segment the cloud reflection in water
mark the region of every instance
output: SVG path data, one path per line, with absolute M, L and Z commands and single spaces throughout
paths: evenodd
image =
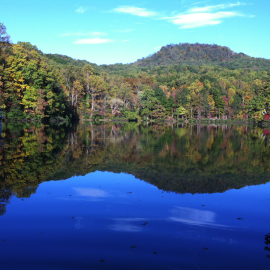
M 179 222 L 197 226 L 210 226 L 221 227 L 225 227 L 224 225 L 215 223 L 216 215 L 214 212 L 210 211 L 200 210 L 192 208 L 182 207 L 175 207 L 171 210 L 172 216 L 168 219 L 171 221 Z
M 109 226 L 110 229 L 115 231 L 124 232 L 138 232 L 142 230 L 141 226 L 132 224 L 132 222 L 136 222 L 139 224 L 144 219 L 140 218 L 120 218 L 118 219 L 113 219 L 113 220 L 115 223 Z
M 99 198 L 103 198 L 111 196 L 106 192 L 103 190 L 92 188 L 73 188 L 78 194 L 80 196 L 86 197 Z

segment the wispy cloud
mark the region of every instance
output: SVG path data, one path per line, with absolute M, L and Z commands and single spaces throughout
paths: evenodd
M 85 10 L 82 6 L 78 8 L 75 12 L 79 13 L 83 13 L 87 10 L 86 9 Z
M 181 26 L 178 28 L 183 29 L 194 28 L 212 25 L 217 25 L 222 23 L 225 18 L 237 17 L 241 17 L 246 16 L 238 12 L 230 11 L 217 11 L 237 6 L 246 5 L 245 3 L 238 2 L 233 4 L 222 4 L 214 6 L 198 7 L 190 8 L 187 12 L 175 15 L 175 16 L 163 18 L 171 22 L 176 25 Z M 246 17 L 252 17 L 251 15 Z
M 126 33 L 131 32 L 136 30 L 134 29 L 127 29 L 125 30 L 115 30 L 114 32 Z
M 222 23 L 222 19 L 231 17 L 242 16 L 244 16 L 240 14 L 235 12 L 219 12 L 215 13 L 196 13 L 181 15 L 176 16 L 172 18 L 169 18 L 169 22 L 170 21 L 175 24 L 180 26 L 181 29 L 202 27 L 209 25 L 216 25 Z
M 85 39 L 80 39 L 72 43 L 77 44 L 97 44 L 110 43 L 114 41 L 115 40 L 107 39 L 97 38 L 99 37 L 95 38 Z
M 69 33 L 61 34 L 60 36 L 64 37 L 67 36 L 105 36 L 106 34 L 107 33 L 99 32 L 95 32 L 91 31 L 93 32 L 78 32 L 74 33 L 70 32 Z
M 142 8 L 131 6 L 121 6 L 112 10 L 113 12 L 124 13 L 130 14 L 143 17 L 149 17 L 156 16 L 157 14 L 156 12 L 150 11 L 144 8 Z
M 212 6 L 200 7 L 196 7 L 189 10 L 189 11 L 193 13 L 196 12 L 206 12 L 210 11 L 223 9 L 230 8 L 237 6 L 246 5 L 246 3 L 236 2 L 238 3 L 230 4 L 223 4 Z

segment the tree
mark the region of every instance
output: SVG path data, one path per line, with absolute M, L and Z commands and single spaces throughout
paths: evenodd
M 90 87 L 90 92 L 92 100 L 92 110 L 93 112 L 96 108 L 96 104 L 99 103 L 101 104 L 104 100 L 104 97 L 107 89 L 106 85 L 102 79 L 98 76 L 97 75 L 93 75 L 91 76 L 90 77 L 89 83 Z
M 138 95 L 139 95 L 142 109 L 141 110 L 142 115 L 148 116 L 147 117 L 147 118 L 152 115 L 152 111 L 158 103 L 158 99 L 155 96 L 155 91 L 151 89 L 146 87 L 145 86 L 144 91 L 139 92 Z
M 113 115 L 116 114 L 117 110 L 122 106 L 124 105 L 124 102 L 120 99 L 116 98 L 112 98 L 109 102 L 110 106 L 111 106 L 111 110 Z
M 10 43 L 10 36 L 7 34 L 5 25 L 2 23 L 0 23 L 0 42 L 9 43 Z
M 74 113 L 76 113 L 77 109 L 78 99 L 84 95 L 83 89 L 84 90 L 82 85 L 79 80 L 75 80 L 73 84 L 71 89 L 70 94 L 71 105 L 73 109 Z
M 90 93 L 90 76 L 93 75 L 94 71 L 91 65 L 85 65 L 82 70 L 84 78 L 86 85 L 86 93 Z M 88 100 L 87 98 L 87 102 L 88 104 Z
M 129 84 L 127 83 L 122 83 L 120 89 L 119 97 L 123 102 L 125 105 L 125 107 L 130 107 L 134 104 L 132 104 L 133 99 L 132 90 Z
M 70 64 L 69 64 L 66 66 L 62 69 L 61 68 L 63 78 L 64 78 L 66 86 L 68 91 L 70 92 L 71 90 L 72 85 L 76 78 L 75 76 L 75 72 L 74 67 Z
M 156 104 L 155 105 L 151 113 L 151 116 L 157 119 L 161 119 L 164 118 L 166 110 L 165 109 L 162 105 Z
M 8 113 L 9 108 L 11 104 L 17 104 L 16 108 L 30 115 L 39 115 L 43 116 L 48 115 L 62 115 L 65 111 L 66 105 L 64 90 L 57 82 L 57 78 L 43 58 L 39 53 L 36 47 L 28 44 L 16 44 L 12 45 L 10 53 L 7 59 L 6 66 L 4 70 L 4 79 L 5 83 L 3 91 L 3 95 L 5 96 L 5 105 Z
M 207 99 L 209 108 L 208 115 L 209 117 L 211 111 L 212 112 L 213 112 L 215 108 L 215 102 L 213 98 L 213 95 L 209 95 Z
M 192 110 L 194 109 L 198 111 L 198 118 L 202 117 L 201 116 L 201 109 L 202 105 L 203 97 L 201 94 L 201 92 L 204 87 L 203 83 L 202 83 L 198 80 L 195 81 L 195 82 L 191 84 L 188 88 L 190 93 Z M 192 116 L 192 111 L 191 114 Z
M 176 109 L 176 115 L 179 116 L 180 114 L 181 118 L 183 118 L 184 114 L 185 116 L 187 112 L 186 109 L 182 106 L 180 106 L 180 107 Z
M 2 107 L 5 103 L 7 99 L 7 92 L 6 94 L 4 90 L 5 88 L 5 82 L 3 74 L 7 64 L 7 60 L 9 52 L 9 48 L 11 47 L 10 40 L 10 36 L 7 34 L 5 25 L 2 23 L 0 23 L 0 106 Z

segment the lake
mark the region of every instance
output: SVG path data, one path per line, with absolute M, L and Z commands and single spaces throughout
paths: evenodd
M 0 254 L 1 269 L 13 270 L 54 269 L 189 269 L 270 269 L 270 130 L 249 126 L 184 125 L 126 123 L 86 124 L 53 127 L 41 125 L 37 126 L 3 125 L 0 143 Z

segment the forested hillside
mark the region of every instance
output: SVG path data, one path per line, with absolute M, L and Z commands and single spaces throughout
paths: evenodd
M 145 67 L 177 65 L 189 65 L 196 66 L 211 65 L 225 67 L 230 69 L 249 68 L 256 70 L 263 70 L 270 71 L 270 60 L 259 58 L 251 57 L 243 53 L 236 53 L 231 50 L 227 47 L 215 45 L 201 44 L 195 44 L 183 43 L 185 44 L 173 45 L 169 45 L 162 47 L 160 51 L 148 57 L 139 60 L 133 64 Z
M 225 47 L 215 45 L 189 44 L 170 45 L 163 47 L 158 53 L 129 65 L 120 64 L 99 66 L 83 60 L 76 60 L 66 56 L 55 54 L 44 54 L 35 46 L 27 42 L 11 43 L 5 27 L 2 23 L 0 29 L 0 107 L 5 109 L 8 118 L 20 118 L 41 119 L 45 117 L 53 118 L 70 119 L 78 118 L 89 120 L 97 118 L 123 118 L 133 120 L 161 120 L 180 121 L 194 118 L 198 120 L 205 119 L 237 119 L 244 120 L 251 119 L 257 121 L 269 119 L 268 112 L 270 101 L 270 60 L 253 58 L 241 53 L 237 54 Z
M 68 56 L 56 54 L 44 54 L 41 52 L 39 52 L 49 59 L 53 61 L 58 64 L 67 65 L 71 65 L 83 68 L 86 65 L 90 65 L 96 70 L 100 70 L 99 66 L 97 64 L 88 62 L 89 61 L 83 60 L 76 60 Z
M 49 64 L 36 47 L 26 42 L 18 42 L 18 44 L 11 44 L 4 25 L 0 23 L 0 106 L 5 109 L 7 118 L 27 119 L 38 120 L 47 117 L 63 117 L 72 116 L 73 112 L 68 103 L 68 95 L 65 90 L 60 72 L 53 66 Z

